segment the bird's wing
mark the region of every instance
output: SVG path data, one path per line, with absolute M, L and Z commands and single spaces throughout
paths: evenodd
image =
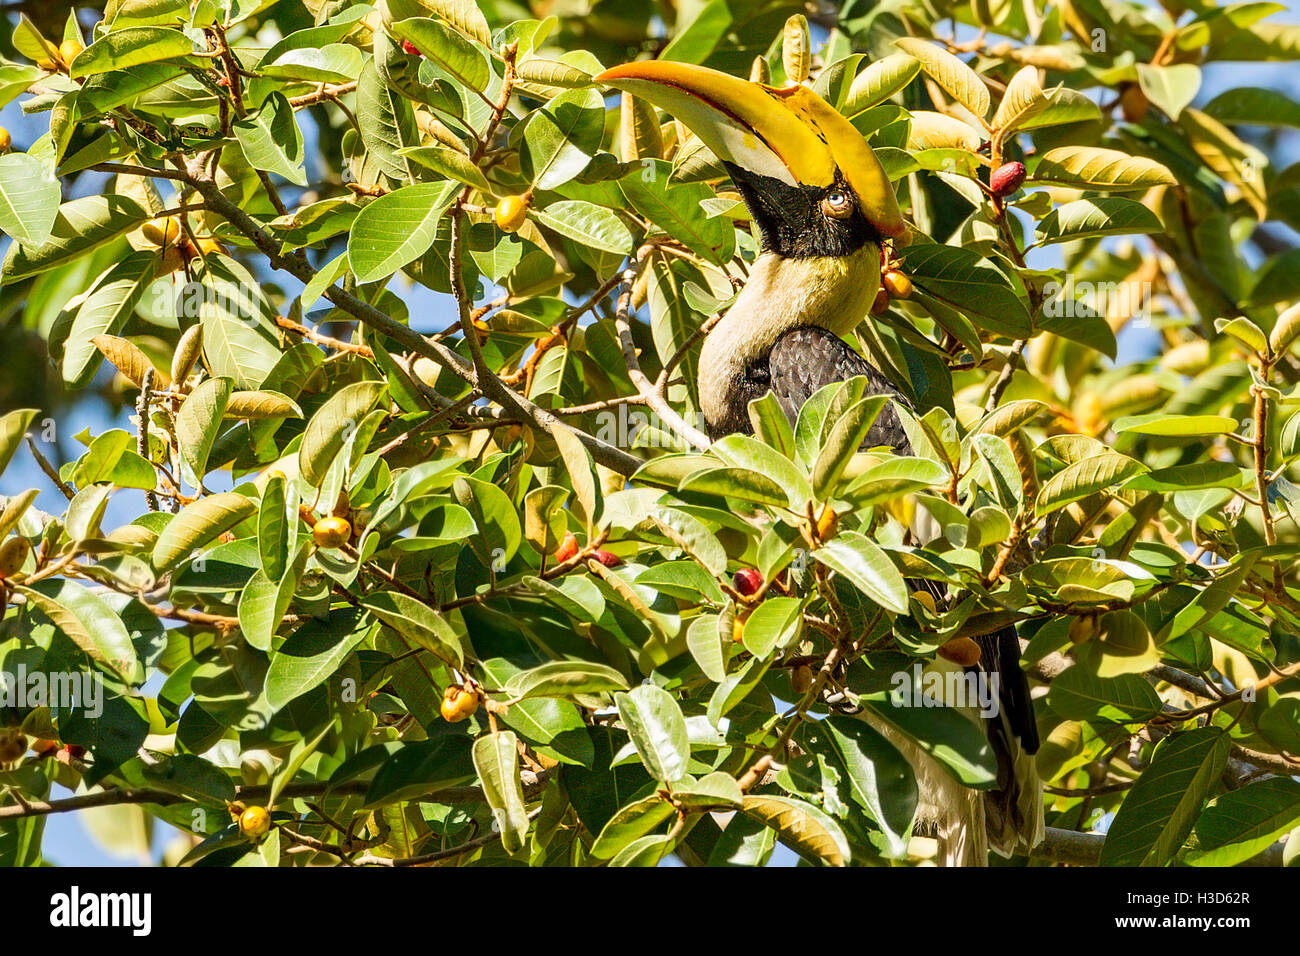
M 832 383 L 863 375 L 868 379 L 867 394 L 890 396 L 894 402 L 909 404 L 899 389 L 839 337 L 824 329 L 813 326 L 804 326 L 787 331 L 778 339 L 769 356 L 770 388 L 793 426 L 804 403 L 821 388 Z M 862 447 L 888 446 L 907 456 L 912 449 L 891 401 L 882 411 L 866 437 Z

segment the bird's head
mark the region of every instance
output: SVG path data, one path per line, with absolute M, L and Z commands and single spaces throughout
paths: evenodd
M 893 187 L 871 147 L 853 125 L 812 90 L 802 85 L 777 88 L 741 79 L 705 67 L 664 61 L 637 61 L 602 72 L 595 81 L 642 98 L 662 108 L 688 126 L 724 163 L 760 230 L 764 249 L 787 259 L 848 256 L 866 244 L 901 235 L 905 228 Z

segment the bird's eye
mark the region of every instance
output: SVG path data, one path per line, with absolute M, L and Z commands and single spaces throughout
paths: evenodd
M 845 190 L 835 189 L 827 193 L 822 202 L 822 209 L 825 215 L 837 218 L 842 218 L 850 215 L 852 208 L 851 200 Z

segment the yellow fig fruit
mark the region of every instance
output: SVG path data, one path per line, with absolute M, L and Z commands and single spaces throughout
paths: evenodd
M 84 45 L 79 39 L 70 37 L 62 42 L 59 48 L 59 54 L 62 64 L 66 66 L 70 65 L 77 55 L 85 49 Z
M 453 685 L 446 689 L 440 708 L 440 712 L 444 719 L 450 722 L 459 722 L 467 719 L 477 711 L 479 704 L 478 695 L 459 686 Z
M 156 220 L 148 221 L 141 226 L 141 234 L 145 240 L 158 247 L 173 247 L 178 243 L 182 231 L 179 221 L 174 217 L 169 217 L 160 222 Z
M 882 274 L 882 284 L 892 298 L 909 298 L 913 291 L 913 283 L 907 275 L 895 269 L 891 269 Z
M 341 547 L 350 540 L 352 532 L 351 524 L 344 518 L 336 516 L 331 516 L 318 520 L 313 527 L 313 542 L 322 549 L 336 549 Z
M 11 537 L 0 546 L 0 579 L 5 579 L 19 572 L 22 568 L 30 551 L 30 542 L 25 537 Z
M 981 654 L 980 646 L 972 638 L 960 637 L 949 641 L 938 649 L 938 654 L 946 660 L 964 667 L 973 666 L 979 662 Z
M 0 153 L 5 153 L 10 150 L 12 143 L 12 139 L 11 135 L 7 129 L 0 127 Z
M 503 232 L 514 233 L 522 226 L 526 218 L 530 197 L 525 196 L 508 196 L 501 199 L 495 209 L 493 216 L 496 224 Z
M 244 810 L 239 818 L 239 829 L 246 838 L 253 840 L 258 840 L 265 836 L 271 830 L 271 817 L 266 808 L 259 806 L 252 806 Z

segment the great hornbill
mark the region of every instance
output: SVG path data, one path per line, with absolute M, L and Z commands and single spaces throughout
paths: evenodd
M 863 448 L 888 446 L 905 455 L 913 453 L 894 404 L 908 405 L 902 392 L 842 339 L 867 317 L 881 284 L 881 248 L 884 241 L 907 231 L 890 181 L 871 147 L 851 123 L 808 87 L 798 84 L 778 89 L 698 66 L 662 61 L 640 61 L 605 70 L 596 81 L 649 101 L 682 121 L 715 153 L 735 183 L 761 236 L 761 251 L 733 305 L 705 339 L 698 363 L 698 393 L 710 438 L 751 431 L 748 404 L 771 390 L 792 423 L 804 402 L 826 384 L 859 376 L 868 379 L 868 393 L 891 397 L 865 439 Z M 1006 856 L 1042 838 L 1042 795 L 1032 758 L 1039 745 L 1027 681 L 1019 665 L 1019 641 L 1013 628 L 979 638 L 981 670 L 998 675 L 999 713 L 983 720 L 998 766 L 997 786 L 985 792 L 965 788 L 922 750 L 878 719 L 868 718 L 901 749 L 915 768 L 922 804 L 918 828 L 933 833 L 946 864 L 985 865 L 989 847 Z

